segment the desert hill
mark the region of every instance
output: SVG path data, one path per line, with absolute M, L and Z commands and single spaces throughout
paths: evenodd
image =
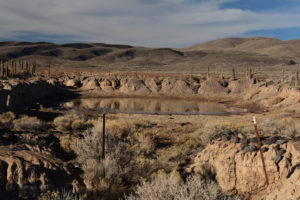
M 43 42 L 34 43 L 26 42 L 0 42 L 0 60 L 6 61 L 13 60 L 19 61 L 23 60 L 28 61 L 36 61 L 39 66 L 44 66 L 49 64 L 59 67 L 70 67 L 93 68 L 102 70 L 133 71 L 169 71 L 178 72 L 182 71 L 186 72 L 192 69 L 195 71 L 205 71 L 207 66 L 217 70 L 235 67 L 270 67 L 288 65 L 291 59 L 299 63 L 300 61 L 300 40 L 283 41 L 270 38 L 257 37 L 255 38 L 232 38 L 220 39 L 212 41 L 186 48 L 156 48 L 136 47 L 128 45 L 120 45 L 97 43 L 88 43 L 90 44 L 80 43 L 58 44 Z
M 230 38 L 214 40 L 203 44 L 193 46 L 185 49 L 187 51 L 197 51 L 201 50 L 203 51 L 208 50 L 229 51 L 233 51 L 249 53 L 253 53 L 262 55 L 266 55 L 272 57 L 299 57 L 300 53 L 300 40 L 281 41 L 281 40 L 271 38 L 259 37 L 255 37 L 253 38 Z

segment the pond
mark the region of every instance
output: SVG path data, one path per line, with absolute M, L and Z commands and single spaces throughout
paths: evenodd
M 162 113 L 187 114 L 218 114 L 235 113 L 239 113 L 243 111 L 241 109 L 230 107 L 225 104 L 209 102 L 202 101 L 196 100 L 176 99 L 156 98 L 82 98 L 63 103 L 61 106 L 68 109 L 100 110 L 105 109 L 111 112 L 136 113 L 141 113 L 145 112 L 150 114 L 153 113 L 158 114 Z

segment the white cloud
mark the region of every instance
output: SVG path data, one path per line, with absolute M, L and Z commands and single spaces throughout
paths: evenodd
M 175 47 L 184 46 L 224 37 L 243 36 L 246 32 L 261 29 L 269 29 L 295 27 L 299 26 L 300 16 L 297 12 L 291 13 L 276 13 L 275 11 L 271 13 L 258 13 L 236 9 L 221 9 L 221 5 L 226 2 L 235 0 L 203 0 L 197 3 L 195 0 L 86 0 L 82 1 L 66 0 L 0 0 L 0 37 L 4 38 L 8 38 L 29 32 L 47 35 L 68 35 L 69 37 L 56 39 L 75 40 L 86 42 L 124 43 L 128 44 L 147 46 L 171 46 Z

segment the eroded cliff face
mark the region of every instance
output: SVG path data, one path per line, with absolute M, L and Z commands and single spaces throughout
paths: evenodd
M 116 96 L 147 97 L 197 98 L 217 101 L 215 100 L 227 100 L 243 102 L 245 104 L 254 102 L 266 107 L 272 106 L 291 105 L 299 102 L 300 98 L 299 88 L 290 83 L 272 80 L 263 80 L 244 78 L 233 80 L 229 78 L 225 79 L 218 78 L 192 77 L 194 78 L 180 77 L 155 77 L 133 76 L 122 75 L 118 76 L 98 76 L 82 76 L 62 77 L 51 80 L 51 82 L 68 87 L 76 88 L 79 93 L 85 96 L 95 97 Z
M 95 75 L 91 76 L 77 75 L 65 76 L 50 78 L 50 79 L 38 77 L 28 80 L 13 79 L 0 81 L 0 109 L 22 108 L 26 105 L 35 105 L 42 102 L 56 102 L 50 100 L 60 97 L 77 94 L 87 97 L 160 97 L 183 98 L 191 98 L 217 101 L 220 100 L 228 100 L 240 104 L 238 105 L 256 103 L 264 107 L 276 107 L 292 105 L 299 103 L 300 99 L 299 87 L 292 86 L 288 83 L 282 83 L 279 81 L 261 80 L 242 78 L 237 80 L 214 78 L 207 79 L 203 77 L 192 78 L 182 77 L 152 77 L 125 75 L 115 76 Z
M 198 153 L 189 166 L 185 170 L 186 172 L 195 174 L 202 177 L 215 178 L 224 192 L 231 194 L 239 194 L 249 196 L 253 199 L 260 199 L 264 197 L 264 199 L 297 199 L 300 195 L 300 184 L 299 180 L 300 176 L 300 172 L 299 168 L 300 162 L 299 141 L 287 141 L 286 139 L 278 137 L 270 138 L 262 141 L 262 142 L 267 173 L 270 185 L 267 187 L 260 154 L 257 148 L 255 142 L 245 143 L 244 138 L 233 139 L 229 139 L 229 141 L 219 140 L 215 140 L 202 151 Z

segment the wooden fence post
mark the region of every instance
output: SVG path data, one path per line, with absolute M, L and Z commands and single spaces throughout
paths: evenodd
M 297 68 L 296 72 L 295 83 L 295 87 L 299 86 L 298 85 L 298 83 L 299 73 Z
M 105 159 L 105 119 L 106 111 L 104 107 L 103 112 L 103 123 L 102 138 L 102 159 Z
M 51 70 L 51 65 L 49 63 L 48 68 L 48 78 L 50 78 L 51 73 L 50 68 Z
M 210 75 L 210 69 L 211 68 L 207 67 L 207 79 L 209 79 Z

